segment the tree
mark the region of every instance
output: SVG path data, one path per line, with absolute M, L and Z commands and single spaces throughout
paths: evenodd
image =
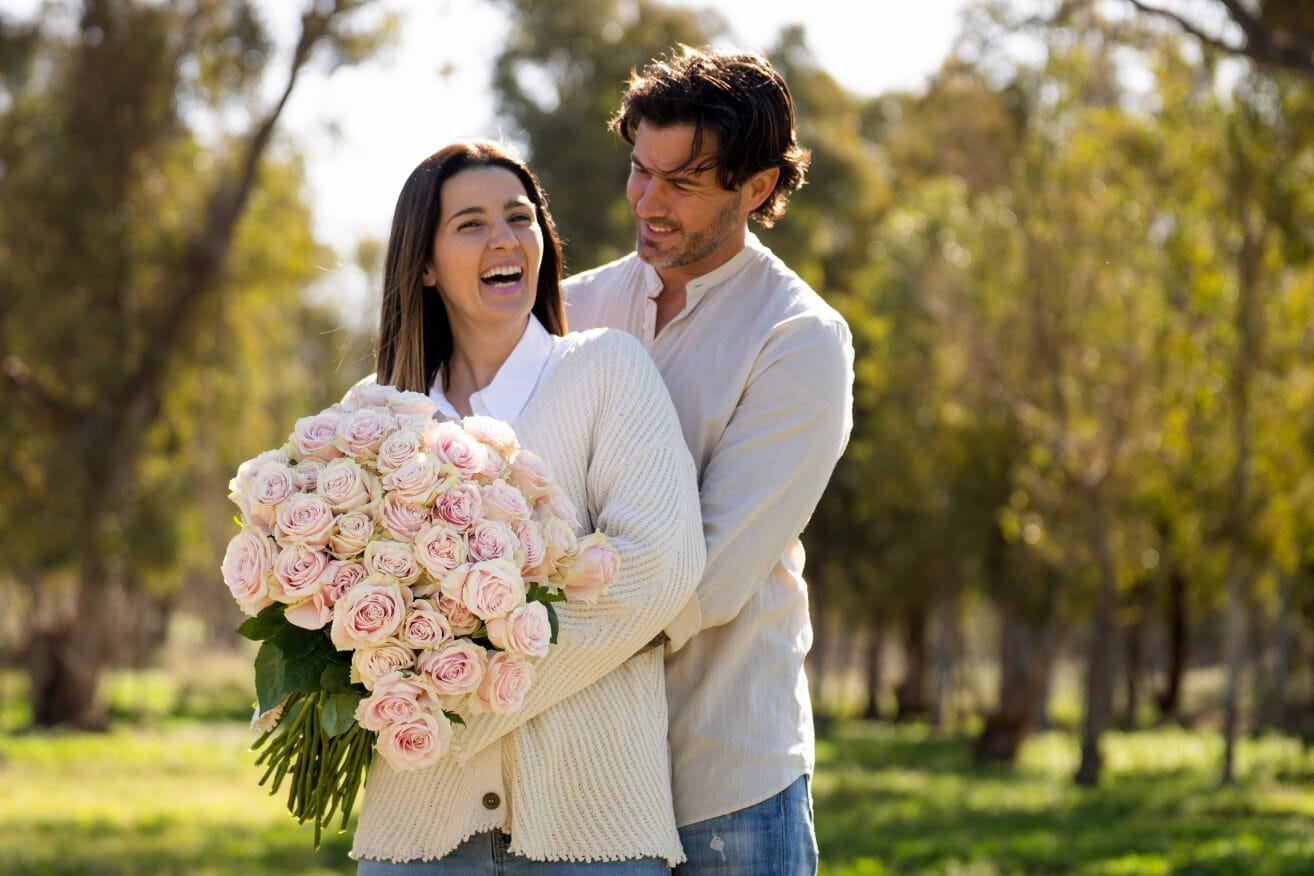
M 154 480 L 147 464 L 160 449 L 158 425 L 176 396 L 179 377 L 231 293 L 228 270 L 281 114 L 313 54 L 326 48 L 335 63 L 351 63 L 377 48 L 377 33 L 352 30 L 352 14 L 369 0 L 312 3 L 305 12 L 284 79 L 271 105 L 259 106 L 256 89 L 275 49 L 247 0 L 206 0 L 179 9 L 129 0 L 85 0 L 68 34 L 41 23 L 0 28 L 5 50 L 0 146 L 0 270 L 9 286 L 0 298 L 0 392 L 5 404 L 0 426 L 13 453 L 5 505 L 26 510 L 3 561 L 9 572 L 30 582 L 34 599 L 46 604 L 29 642 L 33 713 L 37 723 L 95 727 L 105 720 L 96 685 L 111 642 L 101 616 L 106 594 L 149 564 L 138 551 L 141 532 L 168 530 L 168 504 L 148 489 Z M 191 120 L 207 115 L 219 132 L 212 147 L 200 150 Z
M 1306 0 L 1262 0 L 1252 3 L 1241 0 L 1215 0 L 1187 11 L 1146 0 L 1124 0 L 1131 8 L 1149 18 L 1168 22 L 1210 48 L 1231 55 L 1244 57 L 1275 70 L 1287 70 L 1314 79 L 1314 10 Z M 1239 42 L 1224 34 L 1224 24 L 1231 24 L 1240 35 Z M 1070 0 L 1063 9 L 1088 4 L 1089 0 Z

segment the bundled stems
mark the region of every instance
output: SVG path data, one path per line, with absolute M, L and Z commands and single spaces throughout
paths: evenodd
M 355 724 L 346 732 L 331 737 L 324 731 L 321 719 L 323 705 L 328 693 L 318 691 L 311 693 L 292 693 L 285 705 L 284 716 L 276 727 L 262 735 L 252 747 L 261 751 L 255 763 L 267 766 L 259 784 L 270 783 L 270 794 L 277 794 L 285 778 L 291 778 L 287 804 L 289 812 L 302 823 L 312 819 L 315 825 L 314 846 L 318 850 L 323 828 L 337 811 L 341 811 L 341 830 L 346 829 L 356 798 L 372 758 L 375 734 Z

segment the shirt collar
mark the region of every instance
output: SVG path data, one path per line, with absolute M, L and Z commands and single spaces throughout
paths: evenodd
M 749 263 L 756 259 L 758 254 L 763 248 L 756 235 L 750 231 L 746 233 L 745 246 L 725 263 L 713 270 L 689 281 L 686 286 L 686 302 L 684 311 L 692 311 L 706 294 L 735 276 Z M 647 298 L 656 298 L 662 291 L 663 283 L 655 268 L 644 262 Z
M 516 420 L 535 392 L 541 374 L 555 347 L 555 340 L 542 325 L 532 312 L 521 338 L 489 384 L 470 396 L 472 414 L 492 417 L 509 424 Z M 442 369 L 440 369 L 429 392 L 430 399 L 436 403 L 442 413 L 453 419 L 462 419 L 454 407 L 449 403 L 442 389 Z

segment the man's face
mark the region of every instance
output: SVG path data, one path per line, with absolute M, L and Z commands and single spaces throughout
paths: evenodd
M 642 120 L 637 127 L 626 194 L 637 224 L 637 255 L 660 271 L 672 271 L 688 279 L 702 275 L 725 263 L 744 246 L 749 208 L 745 209 L 742 191 L 728 191 L 720 186 L 711 162 L 717 145 L 715 133 L 705 133 L 702 152 L 690 163 L 694 129 L 691 125 L 655 127 Z

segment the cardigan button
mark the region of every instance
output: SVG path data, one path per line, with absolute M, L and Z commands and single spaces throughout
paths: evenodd
M 486 809 L 493 810 L 497 809 L 500 804 L 500 798 L 498 794 L 493 792 L 488 792 L 483 796 L 482 801 L 483 804 Z

